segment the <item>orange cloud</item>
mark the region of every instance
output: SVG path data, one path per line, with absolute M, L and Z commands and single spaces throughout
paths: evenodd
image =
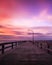
M 27 37 L 31 38 L 32 37 L 32 33 L 31 28 L 34 32 L 34 36 L 40 38 L 38 37 L 42 38 L 40 37 L 45 37 L 52 36 L 52 29 L 51 31 L 52 27 L 39 27 L 29 28 L 17 27 L 18 28 L 13 27 L 13 28 L 10 26 L 7 27 L 6 25 L 6 27 L 1 25 L 0 26 L 0 36 L 1 40 L 4 39 L 9 39 L 7 40 L 11 39 L 10 40 L 14 39 L 15 40 L 24 38 L 25 40 L 25 38 L 28 39 Z M 27 30 L 30 29 L 30 31 Z M 30 34 L 31 35 L 28 34 L 29 32 Z
M 0 25 L 0 35 L 7 35 L 20 36 L 26 36 L 27 34 L 27 29 L 25 28 L 19 28 L 21 27 L 14 28 L 16 27 L 13 28 L 5 26 Z
M 2 28 L 1 30 L 0 28 L 0 34 L 3 35 L 14 35 L 14 33 L 10 30 L 6 28 Z M 4 33 L 1 33 L 2 32 Z

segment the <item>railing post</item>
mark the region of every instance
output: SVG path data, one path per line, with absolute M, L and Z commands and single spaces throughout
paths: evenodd
M 47 49 L 48 55 L 50 53 L 49 48 L 50 48 L 48 43 L 47 45 L 48 51 Z
M 2 54 L 4 54 L 4 44 L 2 44 Z
M 17 41 L 16 43 L 16 48 L 17 46 Z
M 38 48 L 38 44 L 37 42 L 37 46 Z
M 13 48 L 13 42 L 12 44 L 12 50 Z
M 40 47 L 42 50 L 42 43 L 40 43 Z

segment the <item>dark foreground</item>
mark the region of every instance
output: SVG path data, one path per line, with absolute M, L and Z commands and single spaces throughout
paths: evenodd
M 19 44 L 21 45 L 17 46 L 17 48 L 13 49 L 10 53 L 10 51 L 2 56 L 0 59 L 0 65 L 28 65 L 26 64 L 31 65 L 52 65 L 52 55 L 48 54 L 47 51 L 41 49 L 31 43 L 22 43 L 24 44 Z

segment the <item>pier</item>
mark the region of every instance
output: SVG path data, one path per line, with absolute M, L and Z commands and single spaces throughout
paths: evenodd
M 1 50 L 0 60 L 0 64 L 3 65 L 20 65 L 18 64 L 27 65 L 27 64 L 30 65 L 52 65 L 52 50 L 51 46 L 52 48 L 50 40 L 48 44 L 48 41 L 36 41 L 35 40 L 34 45 L 32 41 L 14 41 L 16 42 L 12 42 L 4 43 L 0 44 L 1 47 L 0 52 Z M 7 49 L 10 48 L 10 50 L 6 51 L 4 50 Z

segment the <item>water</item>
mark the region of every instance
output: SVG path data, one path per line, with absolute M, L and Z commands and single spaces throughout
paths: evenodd
M 0 40 L 0 45 L 2 43 L 9 42 L 18 41 L 16 40 Z

